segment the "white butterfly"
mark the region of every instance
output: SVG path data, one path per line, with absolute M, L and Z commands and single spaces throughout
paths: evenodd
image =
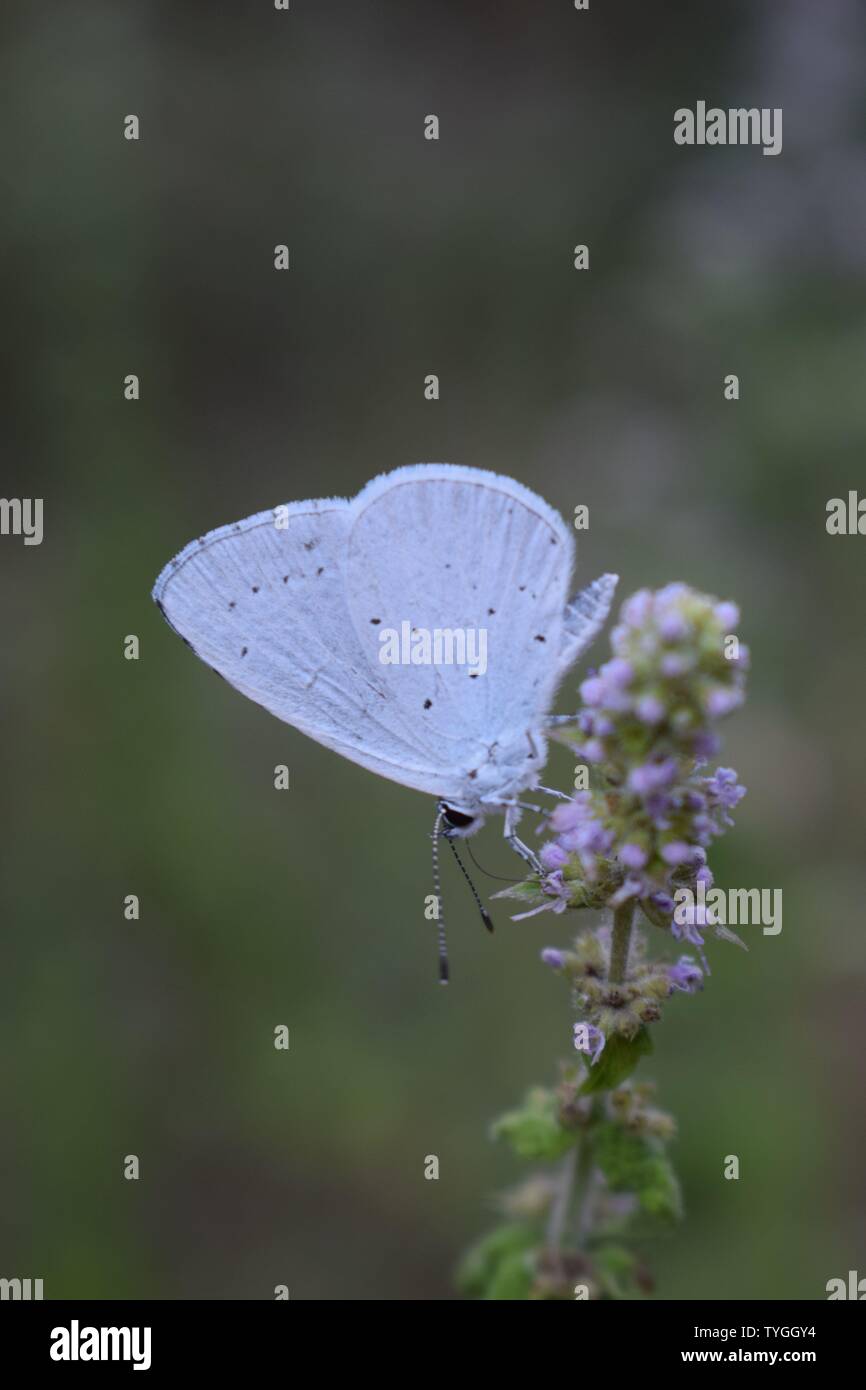
M 505 837 L 534 865 L 538 861 L 515 834 L 521 793 L 536 786 L 546 760 L 549 713 L 558 683 L 600 629 L 609 611 L 618 577 L 604 574 L 568 603 L 575 549 L 572 530 L 541 498 L 511 479 L 485 471 L 440 463 L 399 468 L 370 482 L 355 498 L 295 502 L 220 528 L 189 544 L 159 575 L 152 594 L 167 620 L 201 658 L 241 692 L 320 743 L 388 779 L 437 796 L 447 835 L 472 833 L 490 810 L 505 811 Z M 383 635 L 401 631 L 406 623 L 413 635 L 445 630 L 486 633 L 487 670 L 462 664 L 383 664 Z

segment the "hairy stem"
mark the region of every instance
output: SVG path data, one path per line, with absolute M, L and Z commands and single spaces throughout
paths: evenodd
M 580 1143 L 569 1150 L 564 1157 L 560 1166 L 558 1177 L 557 1192 L 551 1207 L 548 1223 L 546 1241 L 548 1248 L 553 1252 L 558 1252 L 561 1244 L 571 1199 L 575 1173 L 578 1161 L 578 1152 L 584 1142 L 583 1136 Z
M 579 1207 L 577 1227 L 577 1237 L 578 1249 L 583 1250 L 593 1229 L 596 1201 L 599 1188 L 600 1171 L 590 1165 L 584 1187 L 583 1198 Z
M 614 910 L 610 963 L 608 978 L 611 983 L 621 983 L 625 979 L 628 962 L 628 957 L 634 917 L 634 902 L 630 901 Z

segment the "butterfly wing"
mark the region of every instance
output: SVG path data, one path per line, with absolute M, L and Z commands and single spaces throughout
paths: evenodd
M 345 571 L 350 513 L 347 501 L 323 499 L 276 508 L 214 531 L 187 546 L 160 574 L 152 595 L 169 623 L 205 662 L 249 698 L 319 742 L 367 768 L 405 785 L 440 795 L 457 796 L 459 785 L 448 781 L 436 760 L 426 764 L 395 693 L 381 677 L 384 668 L 372 665 L 357 638 L 347 604 Z
M 486 749 L 515 730 L 535 727 L 551 703 L 561 667 L 560 654 L 566 641 L 566 600 L 571 578 L 575 542 L 561 517 L 534 493 L 508 478 L 481 470 L 434 464 L 403 468 L 372 481 L 350 505 L 347 565 L 349 601 L 355 629 L 371 668 L 383 673 L 426 755 L 446 766 L 467 769 Z M 469 664 L 382 665 L 384 631 L 400 632 L 404 623 L 428 632 L 445 629 L 486 634 L 487 670 L 473 674 Z
M 579 656 L 591 643 L 601 630 L 609 614 L 619 577 L 613 574 L 604 574 L 578 593 L 568 605 L 564 614 L 563 639 L 560 651 L 559 670 L 562 676 L 572 666 Z
M 468 769 L 490 757 L 492 746 L 516 731 L 535 728 L 550 705 L 560 676 L 604 620 L 612 591 L 601 579 L 566 609 L 574 551 L 573 538 L 561 518 L 543 500 L 513 480 L 484 471 L 443 465 L 417 465 L 375 479 L 354 500 L 328 499 L 289 504 L 214 531 L 187 546 L 159 575 L 153 596 L 170 624 L 205 662 L 249 698 L 324 745 L 391 780 L 458 802 L 466 795 Z M 484 664 L 387 665 L 381 661 L 383 629 L 401 632 L 404 622 L 416 629 L 476 635 L 476 659 L 484 632 Z

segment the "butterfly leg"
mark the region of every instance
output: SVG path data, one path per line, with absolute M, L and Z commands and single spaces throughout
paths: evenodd
M 535 790 L 566 801 L 570 801 L 572 799 L 568 794 L 556 789 L 553 789 L 537 784 Z
M 519 816 L 520 810 L 518 806 L 512 804 L 505 807 L 504 836 L 514 851 L 527 862 L 535 873 L 541 874 L 543 870 L 540 861 L 531 849 L 522 842 L 516 834 L 515 829 Z

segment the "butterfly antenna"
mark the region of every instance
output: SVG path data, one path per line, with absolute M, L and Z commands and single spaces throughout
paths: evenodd
M 446 835 L 446 839 L 452 850 L 463 875 L 469 886 L 485 927 L 490 932 L 494 932 L 494 924 L 488 912 L 482 902 L 475 886 L 458 852 L 454 840 Z
M 493 873 L 482 866 L 480 864 L 471 848 L 471 844 L 467 841 L 466 846 L 467 853 L 478 871 L 495 880 L 511 883 L 517 883 L 523 881 L 515 877 L 509 877 Z
M 444 917 L 442 913 L 441 885 L 439 863 L 439 839 L 444 813 L 444 807 L 441 803 L 437 808 L 437 813 L 432 836 L 432 859 L 434 892 L 439 914 L 437 919 L 439 966 L 439 984 L 446 985 L 449 979 L 449 966 Z

